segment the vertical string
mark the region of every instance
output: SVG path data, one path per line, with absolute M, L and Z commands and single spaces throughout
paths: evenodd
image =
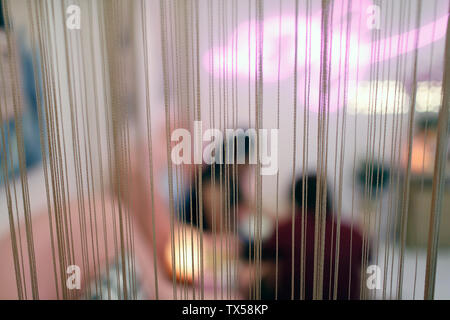
M 279 299 L 278 298 L 278 284 L 279 262 L 279 171 L 278 169 L 276 180 L 276 210 L 275 233 L 276 241 L 275 264 L 275 300 Z M 277 110 L 276 125 L 278 131 L 280 128 L 280 83 L 281 61 L 281 44 L 282 16 L 282 0 L 279 0 L 279 8 L 278 31 L 278 56 L 277 89 Z
M 145 78 L 146 106 L 147 136 L 147 142 L 149 161 L 149 175 L 150 187 L 152 219 L 153 248 L 154 279 L 155 283 L 155 297 L 157 301 L 159 297 L 158 282 L 157 260 L 156 251 L 156 232 L 155 221 L 154 192 L 153 171 L 152 142 L 151 131 L 152 133 L 151 124 L 151 117 L 150 100 L 149 93 L 150 87 L 149 82 L 148 71 L 150 70 L 148 65 L 147 20 L 146 18 L 147 14 L 146 1 L 142 0 L 141 5 L 141 13 L 142 25 L 143 29 L 142 32 L 143 42 L 144 62 Z
M 444 188 L 445 172 L 445 165 L 449 132 L 448 125 L 449 121 L 450 91 L 450 24 L 447 24 L 446 41 L 444 59 L 444 72 L 442 86 L 442 93 L 441 106 L 438 117 L 437 144 L 434 168 L 433 183 L 429 227 L 427 253 L 425 283 L 424 298 L 428 300 L 434 298 L 436 274 L 439 234 L 439 226 L 442 210 L 442 204 Z
M 29 264 L 29 270 L 30 274 L 32 295 L 34 299 L 39 299 L 39 292 L 37 282 L 37 275 L 35 255 L 35 249 L 33 237 L 29 192 L 28 179 L 25 164 L 25 156 L 23 132 L 23 125 L 19 110 L 22 101 L 20 93 L 20 84 L 16 70 L 14 70 L 14 66 L 17 65 L 14 43 L 11 33 L 9 14 L 9 1 L 3 1 L 3 11 L 7 41 L 8 52 L 12 53 L 11 56 L 12 62 L 10 65 L 10 73 L 12 77 L 12 86 L 14 117 L 14 122 L 16 127 L 18 156 L 22 195 L 27 243 Z
M 298 42 L 298 15 L 299 7 L 298 0 L 295 0 L 295 28 L 294 51 L 294 77 L 293 114 L 293 149 L 292 172 L 292 191 L 291 204 L 292 208 L 291 215 L 291 220 L 292 226 L 291 233 L 292 245 L 291 243 L 292 250 L 291 254 L 292 258 L 291 271 L 291 300 L 295 299 L 294 298 L 294 283 L 295 273 L 294 269 L 295 255 L 295 174 L 296 159 L 297 129 L 297 80 L 298 76 L 297 72 Z
M 413 78 L 412 77 L 413 85 L 412 94 L 410 107 L 408 135 L 408 156 L 406 172 L 406 176 L 404 182 L 404 190 L 402 206 L 401 219 L 402 221 L 400 237 L 401 242 L 399 268 L 399 281 L 397 298 L 402 299 L 403 285 L 404 255 L 406 236 L 406 232 L 408 216 L 409 196 L 410 184 L 411 164 L 413 132 L 417 87 L 417 75 L 418 51 L 419 31 L 416 31 L 414 47 Z M 420 25 L 421 15 L 422 1 L 418 0 L 416 12 L 416 30 L 418 30 Z

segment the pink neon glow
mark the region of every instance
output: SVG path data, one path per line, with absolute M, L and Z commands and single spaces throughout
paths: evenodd
M 433 22 L 427 24 L 418 29 L 414 29 L 399 35 L 396 35 L 386 39 L 380 40 L 380 51 L 386 46 L 386 52 L 389 52 L 389 44 L 391 44 L 391 55 L 386 54 L 384 57 L 380 57 L 379 61 L 387 60 L 414 50 L 415 46 L 414 40 L 417 32 L 419 32 L 419 39 L 417 47 L 420 48 L 424 47 L 444 37 L 446 33 L 447 22 L 450 15 L 447 14 Z M 399 38 L 403 38 L 403 45 L 398 46 L 398 42 Z M 434 29 L 434 37 L 433 34 L 433 27 Z
M 330 112 L 342 107 L 342 97 L 338 98 L 338 88 L 337 84 L 340 77 L 339 68 L 343 75 L 346 51 L 348 56 L 348 78 L 350 82 L 356 79 L 356 73 L 361 79 L 368 70 L 372 61 L 377 61 L 371 58 L 371 31 L 366 27 L 367 11 L 372 4 L 371 0 L 352 1 L 352 12 L 347 12 L 348 0 L 339 0 L 334 2 L 334 15 L 330 35 L 332 50 L 331 58 L 330 89 Z M 239 78 L 254 80 L 255 72 L 257 65 L 256 39 L 257 33 L 257 21 L 248 21 L 239 25 L 229 39 L 226 47 L 212 47 L 203 57 L 203 63 L 206 69 L 216 77 L 229 77 L 235 73 Z M 263 23 L 264 30 L 263 47 L 263 73 L 265 82 L 275 82 L 278 78 L 278 45 L 281 49 L 280 80 L 291 77 L 294 71 L 295 27 L 295 16 L 291 14 L 284 14 L 281 18 L 281 35 L 278 16 L 266 18 Z M 310 69 L 311 78 L 310 109 L 316 112 L 319 99 L 318 93 L 320 69 L 321 43 L 321 12 L 317 11 L 307 22 L 306 17 L 298 16 L 297 38 L 298 42 L 297 67 L 299 74 L 298 83 L 299 87 L 304 87 L 304 73 Z M 415 48 L 414 38 L 419 31 L 419 38 L 418 49 L 445 37 L 448 14 L 432 22 L 427 24 L 418 29 L 411 30 L 379 41 L 380 55 L 379 61 L 387 60 L 411 51 Z M 341 28 L 341 22 L 351 13 L 352 26 L 346 49 L 346 23 Z M 299 102 L 303 97 L 303 92 L 299 91 Z M 398 41 L 399 37 L 403 40 L 398 48 Z M 309 59 L 305 62 L 306 55 L 310 52 Z M 362 13 L 361 28 L 358 28 Z

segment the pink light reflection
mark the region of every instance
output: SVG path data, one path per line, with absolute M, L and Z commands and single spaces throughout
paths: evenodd
M 352 1 L 352 13 L 346 12 L 347 0 L 334 1 L 335 22 L 331 28 L 330 37 L 332 48 L 330 82 L 330 112 L 342 107 L 342 97 L 338 97 L 338 83 L 340 76 L 339 69 L 343 75 L 346 50 L 348 55 L 348 80 L 352 84 L 358 72 L 359 78 L 363 78 L 371 64 L 371 31 L 365 25 L 368 7 L 372 5 L 371 0 Z M 257 65 L 256 40 L 257 22 L 253 20 L 240 24 L 234 34 L 230 36 L 226 47 L 213 47 L 203 55 L 203 66 L 216 77 L 220 77 L 236 75 L 241 79 L 249 79 L 253 82 Z M 277 81 L 278 77 L 278 48 L 280 40 L 281 57 L 280 80 L 286 79 L 294 73 L 295 16 L 291 14 L 284 14 L 281 18 L 281 34 L 279 34 L 279 16 L 266 18 L 263 23 L 264 30 L 263 65 L 264 82 L 269 83 Z M 310 110 L 317 111 L 319 99 L 318 89 L 319 85 L 321 46 L 321 12 L 317 11 L 310 19 L 307 31 L 307 18 L 299 15 L 297 32 L 298 40 L 297 71 L 299 72 L 298 87 L 304 87 L 304 73 L 310 71 L 311 77 Z M 419 32 L 419 49 L 445 36 L 448 14 L 435 21 L 413 30 L 381 40 L 373 45 L 379 45 L 380 51 L 386 54 L 380 56 L 379 61 L 387 60 L 414 50 L 414 36 Z M 352 26 L 348 41 L 348 46 L 346 49 L 346 23 L 341 28 L 341 21 L 345 21 L 347 14 L 351 14 Z M 403 38 L 403 45 L 397 48 L 399 36 Z M 303 101 L 303 90 L 299 90 L 299 101 Z M 308 61 L 304 60 L 309 50 L 310 54 Z M 362 26 L 358 28 L 361 13 Z M 341 17 L 335 17 L 340 13 Z

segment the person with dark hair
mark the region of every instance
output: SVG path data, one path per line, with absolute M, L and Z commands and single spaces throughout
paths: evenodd
M 332 207 L 332 195 L 326 188 L 325 180 L 319 179 L 314 173 L 297 179 L 295 186 L 295 200 L 294 237 L 292 237 L 293 224 L 290 216 L 287 221 L 279 223 L 278 240 L 275 233 L 271 239 L 263 244 L 263 255 L 269 259 L 275 259 L 278 244 L 279 271 L 278 276 L 278 299 L 312 299 L 316 297 L 320 299 L 359 299 L 360 276 L 362 260 L 362 246 L 363 242 L 361 234 L 355 227 L 349 226 L 333 216 Z M 321 266 L 323 271 L 322 281 L 315 282 L 321 271 Z M 319 290 L 315 297 L 314 290 Z M 320 239 L 324 240 L 322 247 Z
M 295 189 L 294 197 L 295 199 L 295 204 L 297 208 L 302 208 L 305 202 L 305 207 L 307 206 L 310 211 L 315 211 L 316 207 L 317 192 L 318 186 L 318 180 L 316 174 L 310 174 L 304 177 L 301 177 L 296 181 L 294 189 Z M 325 209 L 326 214 L 330 214 L 332 210 L 332 203 L 330 190 L 323 185 L 322 186 L 322 194 L 326 191 L 325 200 Z M 319 203 L 319 206 L 323 203 Z M 306 187 L 303 189 L 304 185 Z
M 178 211 L 180 214 L 179 219 L 187 224 L 197 228 L 200 228 L 200 219 L 202 219 L 202 227 L 204 231 L 229 232 L 234 230 L 236 221 L 234 221 L 233 208 L 239 205 L 240 201 L 240 190 L 237 188 L 231 165 L 226 170 L 225 165 L 217 164 L 209 165 L 203 169 L 202 176 L 202 213 L 199 206 L 200 194 L 198 191 L 197 183 L 193 182 L 181 202 L 182 206 Z M 229 215 L 223 213 L 229 211 Z
M 216 231 L 223 231 L 224 227 L 234 230 L 235 224 L 239 221 L 234 221 L 234 214 L 230 215 L 229 225 L 225 225 L 225 212 L 232 210 L 238 207 L 245 207 L 242 213 L 247 215 L 248 211 L 252 211 L 251 204 L 246 199 L 250 198 L 248 187 L 249 181 L 254 181 L 252 174 L 251 154 L 255 145 L 255 138 L 248 129 L 235 129 L 226 137 L 225 142 L 218 146 L 219 153 L 218 157 L 221 161 L 204 167 L 201 174 L 202 180 L 202 204 L 203 212 L 200 212 L 198 182 L 196 178 L 192 177 L 192 181 L 183 196 L 178 202 L 178 206 L 179 219 L 187 224 L 198 228 L 200 225 L 200 219 L 202 216 L 203 230 L 208 231 L 213 231 L 213 221 L 216 226 Z

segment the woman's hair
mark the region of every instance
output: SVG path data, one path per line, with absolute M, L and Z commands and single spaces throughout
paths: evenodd
M 239 189 L 235 183 L 235 180 L 233 176 L 233 165 L 213 164 L 215 165 L 209 165 L 204 168 L 202 172 L 202 184 L 203 188 L 214 184 L 216 188 L 220 188 L 221 185 L 224 191 L 229 190 L 228 192 L 222 192 L 227 195 L 227 199 L 222 199 L 231 207 L 239 203 L 241 198 Z M 182 216 L 179 213 L 179 218 L 183 220 L 186 224 L 191 224 L 196 227 L 199 227 L 199 220 L 201 216 L 199 211 L 198 198 L 198 188 L 195 183 L 193 183 L 185 194 L 184 205 L 182 205 L 180 209 L 184 208 L 184 212 Z M 213 228 L 207 222 L 203 214 L 203 230 L 210 230 Z M 204 202 L 202 207 L 205 208 Z
M 317 174 L 308 174 L 304 177 L 305 179 L 305 191 L 303 188 L 303 176 L 301 176 L 296 180 L 295 187 L 295 204 L 297 208 L 302 208 L 303 204 L 303 194 L 305 198 L 304 200 L 308 211 L 315 211 L 316 207 L 318 181 Z M 332 196 L 328 187 L 326 193 L 326 210 L 327 214 L 332 212 Z M 322 183 L 322 187 L 324 187 L 325 179 Z

